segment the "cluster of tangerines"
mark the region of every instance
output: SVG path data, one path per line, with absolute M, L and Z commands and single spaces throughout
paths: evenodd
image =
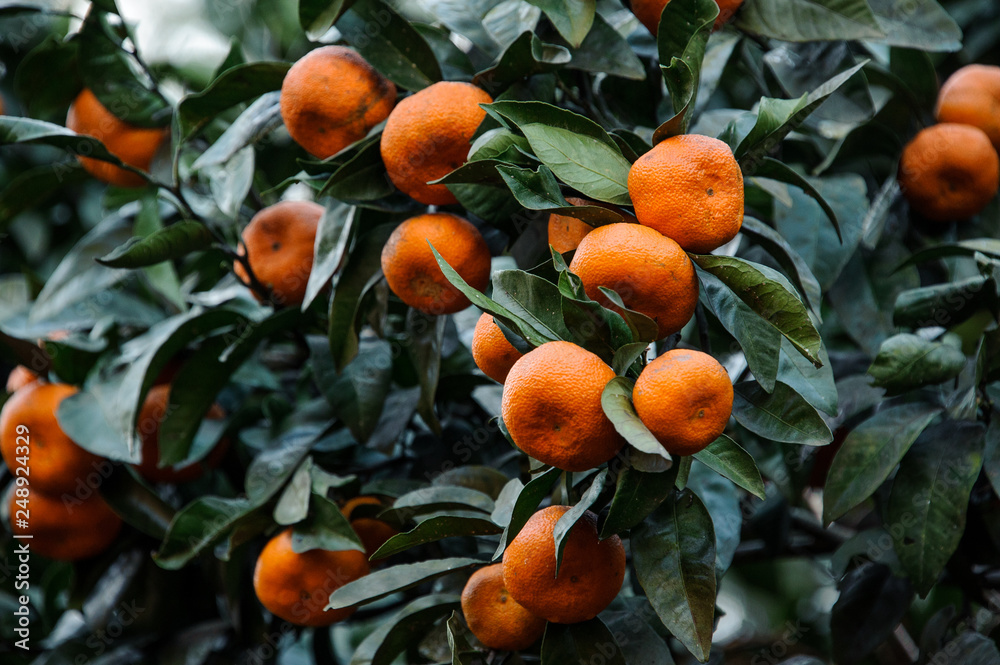
M 109 461 L 80 447 L 60 426 L 56 413 L 63 400 L 77 393 L 77 388 L 68 384 L 53 382 L 23 366 L 18 366 L 9 374 L 5 390 L 11 394 L 0 412 L 0 453 L 9 470 L 27 466 L 27 484 L 20 493 L 13 486 L 7 502 L 9 522 L 14 533 L 30 533 L 32 550 L 54 560 L 76 560 L 91 557 L 107 549 L 119 533 L 122 522 L 100 495 L 99 487 L 112 470 Z M 140 411 L 137 430 L 141 441 L 141 462 L 132 466 L 140 476 L 151 483 L 180 483 L 193 481 L 202 475 L 205 466 L 212 467 L 220 462 L 228 444 L 223 440 L 200 462 L 174 467 L 159 467 L 159 428 L 167 411 L 170 387 L 161 381 L 150 389 Z M 210 419 L 221 419 L 224 413 L 214 404 L 206 416 Z M 49 340 L 63 339 L 68 333 L 57 331 L 49 335 Z M 38 340 L 43 350 L 46 340 Z
M 687 134 L 662 141 L 632 165 L 627 184 L 636 215 L 618 210 L 627 221 L 594 228 L 569 215 L 550 216 L 549 243 L 559 252 L 575 251 L 569 269 L 580 278 L 588 296 L 615 311 L 621 309 L 601 292 L 601 286 L 616 292 L 625 306 L 654 320 L 660 339 L 681 330 L 691 318 L 698 301 L 698 280 L 688 252 L 709 252 L 733 239 L 743 224 L 743 175 L 727 144 L 709 137 Z M 444 184 L 428 184 L 463 165 L 491 95 L 469 83 L 439 82 L 396 102 L 396 87 L 350 48 L 329 46 L 315 49 L 293 65 L 282 84 L 281 113 L 290 136 L 309 153 L 325 160 L 361 139 L 385 121 L 379 145 L 388 176 L 399 190 L 426 206 L 458 203 Z M 625 552 L 618 536 L 599 540 L 595 515 L 588 511 L 570 531 L 557 575 L 553 530 L 568 506 L 551 506 L 535 513 L 505 550 L 502 564 L 482 568 L 469 579 L 461 600 L 471 631 L 487 646 L 500 649 L 522 649 L 539 638 L 546 622 L 573 623 L 593 618 L 616 597 L 625 576 Z M 540 461 L 570 472 L 594 468 L 616 456 L 625 442 L 602 410 L 600 394 L 616 373 L 596 355 L 566 340 L 549 342 L 521 355 L 486 313 L 476 327 L 472 354 L 483 372 L 503 384 L 502 417 L 516 445 Z M 470 301 L 444 277 L 431 250 L 432 245 L 469 285 L 482 292 L 489 284 L 491 253 L 476 226 L 450 212 L 414 216 L 396 227 L 383 249 L 381 265 L 390 289 L 407 305 L 436 316 L 468 308 Z M 705 447 L 723 432 L 732 410 L 733 388 L 725 369 L 709 355 L 694 350 L 674 349 L 646 364 L 635 385 L 633 399 L 640 419 L 672 455 L 690 455 Z M 331 591 L 370 572 L 368 558 L 394 531 L 382 521 L 370 520 L 375 536 L 353 521 L 367 551 L 295 550 L 292 529 L 284 529 L 267 543 L 257 560 L 253 583 L 259 599 L 273 614 L 300 625 L 327 625 L 348 616 L 351 610 L 323 611 Z M 259 211 L 244 230 L 235 273 L 245 282 L 259 281 L 278 305 L 297 305 L 303 302 L 322 205 L 287 200 Z M 145 171 L 165 134 L 122 124 L 86 89 L 71 107 L 67 125 L 79 133 L 98 137 L 125 163 Z M 137 175 L 102 162 L 80 159 L 91 174 L 121 187 L 142 185 Z M 57 402 L 44 410 L 52 428 Z M 574 198 L 573 205 L 591 204 Z
M 947 222 L 964 220 L 977 214 L 995 197 L 1000 183 L 1000 66 L 973 64 L 958 69 L 940 89 L 935 108 L 935 117 L 938 123 L 922 130 L 904 147 L 899 165 L 898 178 L 902 193 L 916 213 L 933 222 Z

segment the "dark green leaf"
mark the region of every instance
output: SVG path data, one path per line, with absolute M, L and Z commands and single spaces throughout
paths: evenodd
M 328 32 L 346 10 L 353 4 L 354 0 L 299 0 L 298 12 L 300 25 L 311 40 L 317 40 Z
M 880 28 L 886 34 L 880 41 L 896 46 L 935 52 L 946 51 L 950 53 L 962 49 L 962 30 L 943 7 L 935 0 L 912 0 L 905 6 L 891 0 L 868 0 Z
M 164 539 L 176 511 L 155 493 L 141 483 L 121 465 L 112 466 L 110 462 L 103 461 L 102 466 L 106 465 L 109 474 L 101 480 L 100 494 L 114 510 L 118 514 L 129 524 L 158 540 Z
M 79 135 L 64 127 L 43 121 L 9 116 L 0 116 L 0 145 L 17 144 L 41 144 L 56 147 L 77 155 L 82 155 L 110 163 L 148 178 L 148 174 L 123 164 L 118 158 L 109 153 L 101 142 L 89 136 Z M 66 173 L 71 173 L 75 167 L 67 165 L 57 165 L 57 169 L 61 169 Z
M 501 557 L 506 546 L 510 544 L 537 509 L 544 497 L 549 494 L 558 479 L 562 474 L 561 469 L 551 468 L 537 476 L 527 483 L 518 495 L 510 516 L 510 520 L 500 540 L 500 544 L 493 558 L 497 560 Z
M 305 311 L 344 264 L 348 247 L 354 235 L 356 212 L 352 207 L 335 202 L 327 205 L 318 225 L 314 249 L 315 257 L 309 276 L 301 309 Z
M 78 62 L 79 43 L 75 40 L 66 40 L 55 34 L 50 34 L 27 54 L 14 70 L 13 75 L 14 90 L 16 97 L 26 110 L 26 115 L 37 118 L 62 115 L 82 87 Z M 46 80 L 46 85 L 38 85 L 39 80 Z M 59 71 L 60 76 L 51 76 L 51 73 Z
M 575 48 L 580 46 L 589 32 L 595 19 L 596 11 L 596 0 L 582 0 L 575 2 L 568 0 L 529 0 L 531 4 L 541 8 L 561 36 Z
M 423 596 L 409 603 L 388 619 L 380 622 L 377 628 L 358 645 L 351 658 L 350 665 L 390 665 L 413 644 L 424 638 L 441 617 L 459 609 L 461 596 L 454 594 L 442 593 Z
M 898 271 L 906 267 L 937 259 L 958 256 L 973 257 L 977 252 L 993 258 L 1000 258 L 1000 240 L 989 238 L 977 238 L 964 240 L 953 243 L 943 243 L 915 252 L 894 269 Z
M 626 39 L 599 14 L 596 14 L 591 29 L 580 46 L 572 51 L 572 59 L 566 68 L 595 73 L 601 73 L 633 80 L 643 80 L 646 76 L 645 68 Z
M 487 536 L 501 533 L 502 529 L 484 516 L 480 518 L 455 515 L 441 515 L 428 518 L 409 531 L 392 536 L 372 556 L 373 560 L 388 557 L 416 546 L 452 537 Z
M 801 190 L 808 196 L 817 202 L 834 227 L 839 239 L 843 242 L 841 229 L 836 213 L 822 195 L 806 178 L 784 163 L 770 157 L 765 156 L 760 161 L 753 175 L 774 180 L 791 185 Z
M 763 481 L 752 456 L 730 438 L 723 434 L 717 439 L 704 449 L 694 455 L 696 459 L 749 492 L 762 499 L 766 499 Z
M 321 432 L 315 427 L 300 426 L 289 430 L 278 440 L 270 443 L 267 448 L 254 457 L 247 470 L 244 484 L 248 498 L 256 505 L 262 505 L 275 496 L 293 476 Z
M 310 501 L 311 505 L 310 514 L 307 519 L 295 526 L 292 537 L 292 548 L 294 552 L 300 553 L 314 549 L 319 549 L 332 551 L 353 550 L 364 551 L 364 546 L 346 518 L 331 500 L 319 494 L 313 494 Z
M 762 98 L 758 108 L 756 123 L 734 152 L 742 168 L 748 173 L 755 172 L 757 163 L 803 122 L 813 111 L 861 69 L 868 61 L 864 61 L 830 79 L 811 92 L 796 99 L 788 100 Z M 824 0 L 828 2 L 858 2 L 865 4 L 864 0 Z M 822 0 L 806 0 L 810 2 L 818 2 Z M 772 4 L 784 4 L 780 1 Z
M 137 54 L 124 48 L 121 37 L 108 19 L 108 14 L 92 10 L 87 16 L 78 34 L 79 52 L 79 68 L 86 86 L 110 112 L 119 118 L 131 124 L 146 127 L 161 127 L 167 125 L 171 109 L 169 104 L 156 87 L 155 83 L 137 61 Z
M 609 665 L 627 665 L 622 650 L 612 633 L 599 617 L 591 620 L 572 624 L 560 624 L 549 622 L 546 627 L 541 646 L 541 665 L 558 665 L 572 663 L 585 663 L 600 662 Z
M 578 521 L 597 501 L 603 492 L 609 476 L 607 469 L 602 469 L 596 475 L 591 485 L 578 502 L 560 517 L 553 530 L 553 535 L 556 551 L 556 575 L 558 575 L 566 542 L 566 537 Z
M 616 350 L 612 363 L 612 367 L 617 375 L 624 376 L 630 367 L 638 360 L 645 357 L 645 353 L 649 347 L 649 344 L 645 342 L 635 342 L 624 346 Z
M 824 362 L 822 367 L 817 368 L 795 350 L 787 340 L 783 339 L 781 343 L 781 351 L 779 359 L 778 379 L 793 389 L 816 408 L 830 416 L 836 416 L 838 411 L 838 396 L 832 368 L 825 348 L 821 348 L 820 360 Z
M 599 125 L 584 117 L 567 110 L 536 101 L 529 102 L 499 101 L 486 107 L 490 114 L 514 124 L 524 133 L 534 153 L 562 181 L 588 197 L 601 201 L 624 205 L 630 204 L 627 186 L 627 177 L 631 165 L 623 156 L 617 145 Z
M 731 289 L 715 276 L 700 270 L 698 274 L 700 286 L 699 302 L 717 317 L 724 328 L 735 338 L 743 352 L 751 372 L 764 389 L 769 391 L 773 390 L 778 371 L 782 336 L 780 332 L 743 302 Z
M 434 411 L 434 405 L 441 369 L 441 352 L 446 321 L 446 317 L 430 315 L 410 307 L 406 316 L 406 332 L 408 336 L 408 351 L 418 375 L 420 387 L 420 398 L 417 409 L 423 419 L 432 430 L 439 433 L 441 428 Z
M 617 376 L 606 385 L 602 394 L 602 407 L 604 412 L 614 425 L 617 432 L 633 447 L 645 453 L 662 457 L 668 464 L 672 464 L 672 458 L 663 446 L 642 422 L 638 416 L 632 403 L 632 393 L 634 381 L 622 376 Z
M 784 41 L 799 42 L 826 40 L 876 40 L 886 36 L 866 0 L 772 0 L 768 2 L 748 2 L 737 15 L 736 25 L 739 29 L 751 33 Z
M 190 138 L 220 113 L 238 104 L 248 102 L 268 92 L 279 90 L 290 65 L 283 62 L 255 62 L 244 64 L 240 64 L 225 70 L 202 91 L 185 96 L 178 105 L 178 113 L 182 136 L 186 138 Z
M 819 446 L 825 445 L 832 441 L 832 433 L 816 409 L 784 383 L 776 382 L 773 393 L 768 395 L 755 380 L 736 384 L 733 411 L 733 415 L 740 424 L 761 437 L 773 441 Z
M 900 327 L 920 328 L 942 326 L 950 327 L 961 323 L 984 309 L 995 313 L 1000 307 L 995 281 L 991 278 L 984 276 L 976 276 L 961 280 L 907 290 L 898 295 L 893 313 L 893 322 Z
M 222 538 L 228 530 L 253 510 L 253 506 L 247 499 L 239 498 L 229 499 L 212 496 L 207 496 L 195 500 L 176 513 L 170 524 L 165 538 L 154 558 L 158 565 L 169 570 L 179 569 Z
M 637 577 L 655 611 L 669 631 L 699 660 L 706 661 L 711 647 L 716 591 L 716 559 L 714 530 L 711 517 L 701 500 L 688 488 L 671 497 L 631 532 L 631 548 Z
M 719 13 L 719 6 L 711 0 L 672 0 L 663 8 L 657 35 L 657 45 L 663 75 L 669 92 L 674 115 L 660 126 L 654 133 L 653 140 L 654 144 L 666 138 L 687 132 L 697 99 L 702 66 L 707 44 L 715 19 Z
M 650 473 L 638 470 L 633 467 L 626 467 L 618 475 L 616 490 L 611 502 L 610 508 L 599 535 L 603 539 L 615 534 L 620 534 L 637 526 L 673 492 L 676 467 L 666 471 Z
M 922 597 L 928 593 L 958 545 L 965 528 L 969 496 L 983 463 L 984 427 L 977 422 L 945 422 L 925 430 L 904 458 L 894 479 L 888 507 L 887 523 L 892 524 L 893 543 L 901 564 Z
M 356 0 L 337 22 L 337 26 L 346 41 L 352 45 L 374 67 L 397 85 L 408 90 L 418 91 L 442 79 L 440 66 L 432 49 L 421 35 L 406 19 L 380 0 Z
M 874 385 L 885 388 L 888 395 L 892 395 L 923 386 L 936 384 L 956 377 L 965 366 L 966 359 L 961 349 L 939 342 L 933 342 L 911 334 L 901 333 L 884 341 L 868 372 L 874 379 Z
M 734 257 L 707 255 L 691 255 L 694 262 L 702 269 L 712 274 L 725 284 L 748 306 L 777 330 L 803 355 L 817 367 L 822 365 L 819 355 L 822 344 L 821 338 L 813 323 L 805 306 L 796 296 L 784 276 L 770 268 Z
M 369 201 L 385 197 L 393 193 L 393 186 L 386 173 L 380 150 L 380 134 L 363 141 L 360 149 L 335 170 L 320 190 L 317 196 L 328 196 L 347 201 Z
M 308 339 L 317 382 L 327 400 L 358 441 L 367 441 L 376 428 L 390 390 L 392 378 L 392 348 L 386 340 L 366 339 L 361 342 L 358 355 L 338 374 L 331 356 L 327 339 L 311 335 Z
M 396 592 L 402 591 L 442 576 L 482 564 L 482 560 L 461 557 L 437 559 L 413 564 L 402 564 L 375 571 L 369 575 L 340 587 L 331 594 L 329 602 L 325 609 L 340 609 L 369 603 Z
M 245 148 L 258 142 L 282 123 L 280 112 L 280 91 L 273 91 L 262 95 L 237 117 L 213 145 L 199 156 L 191 166 L 192 171 L 206 170 L 210 167 L 226 164 L 238 153 Z
M 491 91 L 498 92 L 505 89 L 513 82 L 537 74 L 558 70 L 571 61 L 570 52 L 560 46 L 543 43 L 533 32 L 527 31 L 521 34 L 506 50 L 495 65 L 477 74 L 472 83 Z
M 381 250 L 393 229 L 393 225 L 380 225 L 360 237 L 348 256 L 335 287 L 329 310 L 328 341 L 335 369 L 338 373 L 356 357 L 359 346 L 359 309 L 362 296 L 381 276 Z
M 873 494 L 892 472 L 917 438 L 940 411 L 939 407 L 924 403 L 914 403 L 887 407 L 879 411 L 850 432 L 831 463 L 824 487 L 824 522 L 829 523 L 837 519 Z
M 108 267 L 133 269 L 182 258 L 192 252 L 205 249 L 211 245 L 213 238 L 211 233 L 204 224 L 192 221 L 181 221 L 144 237 L 135 237 L 106 256 L 96 259 L 100 263 Z
M 831 612 L 831 629 L 833 640 L 833 652 L 837 662 L 850 663 L 861 662 L 882 643 L 888 640 L 906 614 L 913 599 L 913 587 L 907 580 L 894 577 L 889 566 L 869 564 L 849 571 L 839 585 L 840 595 Z

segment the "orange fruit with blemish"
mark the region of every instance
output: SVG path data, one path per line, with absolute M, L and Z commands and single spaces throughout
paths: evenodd
M 238 250 L 239 256 L 246 256 L 251 269 L 258 280 L 270 289 L 274 301 L 279 304 L 292 306 L 302 304 L 314 260 L 314 247 L 318 225 L 325 211 L 324 207 L 314 202 L 302 201 L 282 201 L 257 212 L 242 232 L 242 242 Z M 249 274 L 238 260 L 234 265 L 234 271 L 243 284 L 249 284 Z M 254 295 L 260 300 L 262 296 L 255 291 Z
M 426 184 L 446 175 L 466 163 L 470 146 L 470 141 L 487 113 L 480 105 L 492 103 L 492 97 L 482 89 L 469 83 L 459 82 L 438 82 L 400 101 L 389 116 L 382 134 L 380 149 L 389 177 L 399 190 L 421 203 L 428 205 L 452 205 L 458 201 L 444 184 Z
M 556 576 L 556 554 L 553 534 L 556 523 L 571 507 L 558 505 L 545 508 L 533 514 L 503 554 L 503 578 L 506 588 L 514 599 L 531 613 L 554 623 L 576 623 L 592 619 L 612 602 L 620 590 L 625 576 L 626 556 L 620 537 L 614 535 L 602 541 L 598 536 L 596 515 L 590 511 L 585 512 L 566 536 L 561 564 Z
M 370 130 L 387 118 L 395 104 L 396 87 L 355 51 L 347 47 L 331 45 L 314 49 L 298 60 L 287 73 L 281 87 L 280 110 L 282 118 L 293 140 L 315 157 L 325 159 L 366 136 Z
M 679 331 L 693 316 L 698 300 L 699 287 L 694 266 L 689 257 L 677 243 L 652 228 L 635 224 L 619 223 L 599 227 L 585 237 L 578 247 L 570 264 L 570 270 L 580 278 L 589 297 L 607 307 L 620 311 L 599 289 L 604 287 L 616 292 L 626 307 L 644 314 L 654 320 L 658 327 L 658 339 Z
M 129 166 L 148 172 L 154 156 L 168 133 L 166 129 L 138 127 L 120 119 L 104 106 L 89 89 L 84 89 L 75 99 L 68 111 L 66 127 L 78 134 L 89 136 L 101 141 L 110 153 Z M 84 168 L 97 179 L 116 186 L 128 188 L 143 187 L 147 182 L 142 176 L 107 162 L 80 155 L 78 159 Z
M 324 611 L 331 593 L 342 586 L 368 574 L 370 569 L 365 553 L 357 550 L 332 551 L 316 549 L 298 553 L 292 549 L 292 528 L 287 528 L 275 536 L 265 545 L 256 562 L 253 578 L 254 590 L 262 605 L 273 614 L 291 623 L 302 626 L 327 626 L 347 618 L 354 612 L 354 608 Z
M 679 244 L 686 252 L 707 253 L 732 240 L 741 229 L 744 210 L 744 187 L 742 171 L 728 145 L 717 139 L 705 136 L 691 134 L 671 137 L 662 141 L 633 164 L 628 175 L 628 189 L 639 222 L 656 230 Z
M 706 447 L 722 434 L 732 412 L 734 391 L 728 372 L 711 355 L 688 349 L 673 349 L 654 359 L 642 371 L 633 388 L 633 400 L 636 412 L 640 419 L 671 455 L 693 455 Z
M 468 626 L 477 639 L 488 648 L 507 651 L 518 651 L 528 648 L 542 637 L 546 624 L 545 620 L 531 613 L 516 601 L 505 588 L 503 574 L 503 565 L 499 563 L 478 569 L 470 576 L 461 595 L 461 607 Z
M 401 223 L 388 238 L 381 255 L 381 267 L 390 289 L 407 305 L 432 315 L 449 314 L 462 310 L 470 305 L 468 298 L 449 282 L 439 266 L 431 249 L 432 245 L 447 263 L 474 289 L 483 291 L 488 284 L 490 272 L 490 251 L 479 230 L 464 218 L 445 213 L 417 215 Z
M 596 355 L 570 342 L 552 341 L 535 348 L 514 363 L 504 383 L 501 406 L 502 418 L 513 441 L 524 452 L 540 461 L 567 471 L 581 471 L 596 467 L 614 457 L 624 444 L 624 440 L 604 413 L 601 403 L 602 392 L 609 381 L 615 377 L 614 371 Z

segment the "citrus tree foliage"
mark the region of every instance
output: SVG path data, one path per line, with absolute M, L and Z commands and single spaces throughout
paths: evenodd
M 99 491 L 128 524 L 110 551 L 80 564 L 33 561 L 34 654 L 3 647 L 4 663 L 142 662 L 423 663 L 670 663 L 744 658 L 764 662 L 908 662 L 946 652 L 953 662 L 996 663 L 1000 574 L 1000 427 L 994 413 L 1000 355 L 1000 209 L 995 198 L 980 215 L 959 224 L 932 225 L 912 216 L 895 183 L 900 148 L 931 116 L 940 80 L 963 63 L 997 59 L 999 10 L 987 0 L 749 0 L 724 29 L 711 31 L 718 9 L 711 0 L 672 0 L 654 39 L 620 2 L 307 0 L 208 4 L 212 21 L 237 38 L 214 73 L 146 65 L 112 0 L 100 0 L 79 17 L 30 3 L 0 3 L 7 115 L 0 117 L 0 350 L 7 365 L 23 364 L 82 389 L 59 408 L 59 424 L 79 445 L 111 461 L 82 482 L 80 491 Z M 465 165 L 443 178 L 496 256 L 490 289 L 475 292 L 441 259 L 441 270 L 482 310 L 492 314 L 522 351 L 561 338 L 591 350 L 616 369 L 602 407 L 629 444 L 607 466 L 568 474 L 533 462 L 512 445 L 499 418 L 500 387 L 477 371 L 467 345 L 479 311 L 437 318 L 409 309 L 387 290 L 378 259 L 393 227 L 426 209 L 394 189 L 380 158 L 379 129 L 326 161 L 309 157 L 284 131 L 278 109 L 280 84 L 291 63 L 321 41 L 350 44 L 406 95 L 440 80 L 470 81 L 493 95 Z M 591 302 L 544 239 L 548 214 L 571 212 L 596 226 L 623 220 L 631 205 L 626 180 L 631 163 L 665 137 L 691 132 L 718 137 L 732 148 L 745 176 L 746 214 L 740 238 L 710 255 L 694 255 L 701 291 L 697 317 L 680 333 L 654 343 L 656 354 L 680 344 L 714 354 L 736 382 L 733 416 L 725 434 L 696 456 L 669 460 L 632 408 L 631 389 L 656 334 L 648 318 Z M 598 513 L 601 536 L 621 535 L 630 558 L 624 588 L 608 610 L 585 624 L 549 625 L 540 644 L 516 655 L 483 650 L 462 623 L 457 597 L 471 569 L 499 558 L 532 513 L 547 502 L 574 505 L 567 527 L 587 509 Z M 386 496 L 391 507 L 367 507 L 399 532 L 373 554 L 373 573 L 332 593 L 330 608 L 358 607 L 352 620 L 329 629 L 296 629 L 265 613 L 252 594 L 255 556 L 275 529 L 290 525 L 305 547 L 358 548 L 358 538 L 337 506 L 356 495 Z M 254 212 L 301 186 L 324 206 L 306 298 L 301 307 L 262 305 L 231 273 L 240 232 Z M 64 128 L 66 107 L 83 85 L 130 124 L 170 128 L 170 138 L 140 190 L 108 189 L 87 178 L 73 154 L 119 163 L 101 144 Z M 161 439 L 163 464 L 199 459 L 223 435 L 233 442 L 220 468 L 189 485 L 150 485 L 126 465 L 140 460 L 135 422 L 147 391 L 165 370 L 174 377 Z M 14 608 L 13 542 L 8 540 L 1 606 Z M 34 341 L 56 330 L 71 331 L 39 354 Z M 565 197 L 580 195 L 608 206 L 572 207 Z M 214 401 L 225 407 L 224 421 L 205 419 Z M 13 624 L 4 608 L 3 640 L 13 643 Z

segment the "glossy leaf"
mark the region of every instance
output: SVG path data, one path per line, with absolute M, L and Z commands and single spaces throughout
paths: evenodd
M 580 46 L 590 30 L 596 16 L 596 0 L 580 0 L 576 2 L 569 0 L 527 0 L 532 4 L 542 9 L 545 14 L 562 37 L 574 47 Z
M 710 0 L 673 0 L 663 8 L 657 33 L 657 45 L 662 71 L 670 97 L 674 115 L 660 126 L 654 133 L 653 140 L 654 144 L 668 137 L 687 132 L 697 99 L 702 66 L 707 44 L 715 19 L 719 13 L 719 6 Z
M 601 400 L 604 413 L 614 425 L 617 432 L 633 447 L 645 453 L 663 458 L 668 464 L 672 464 L 672 457 L 640 419 L 632 402 L 632 392 L 635 382 L 623 376 L 616 376 L 605 386 Z
M 729 437 L 723 434 L 701 451 L 694 454 L 694 458 L 739 486 L 762 499 L 766 499 L 764 483 L 753 457 Z
M 737 15 L 736 24 L 739 29 L 751 33 L 784 41 L 799 42 L 823 40 L 876 40 L 886 36 L 866 0 L 776 0 L 769 2 L 748 3 Z
M 204 224 L 192 221 L 181 221 L 144 237 L 135 237 L 109 254 L 96 260 L 103 265 L 114 268 L 125 268 L 132 269 L 156 264 L 181 258 L 194 251 L 205 249 L 210 246 L 213 240 L 212 234 Z
M 923 402 L 890 406 L 877 412 L 850 432 L 831 463 L 824 487 L 824 522 L 829 523 L 837 519 L 873 494 L 889 476 L 917 438 L 941 410 L 937 407 Z
M 510 544 L 537 509 L 542 501 L 551 491 L 556 482 L 562 474 L 562 470 L 551 468 L 535 477 L 525 485 L 518 495 L 513 507 L 508 524 L 505 528 L 498 548 L 494 555 L 494 560 L 498 559 L 502 554 L 506 546 Z
M 716 560 L 714 530 L 711 517 L 701 500 L 687 488 L 673 495 L 631 532 L 631 549 L 637 577 L 655 611 L 669 631 L 700 661 L 707 661 L 711 646 L 716 592 Z
M 984 430 L 981 424 L 970 422 L 945 422 L 925 430 L 904 458 L 894 479 L 888 505 L 887 522 L 895 526 L 891 533 L 899 560 L 921 597 L 926 596 L 957 547 L 964 531 L 970 492 L 978 476 L 983 460 Z
M 375 571 L 364 577 L 344 585 L 333 592 L 325 609 L 340 609 L 370 603 L 389 595 L 446 575 L 482 564 L 481 560 L 464 557 L 454 557 L 426 561 L 420 563 L 402 564 Z
M 947 344 L 927 340 L 916 335 L 901 333 L 884 341 L 868 372 L 874 379 L 874 385 L 885 388 L 888 394 L 892 395 L 923 386 L 936 384 L 954 378 L 964 368 L 966 359 L 961 350 Z
M 601 662 L 610 665 L 627 665 L 620 645 L 612 633 L 599 617 L 587 621 L 571 624 L 547 623 L 541 646 L 541 664 L 546 665 L 556 665 L 564 663 L 580 663 Z
M 789 387 L 779 381 L 769 396 L 755 380 L 736 384 L 733 411 L 733 415 L 740 424 L 752 432 L 768 440 L 816 446 L 827 445 L 833 437 L 829 428 L 815 408 Z
M 183 138 L 190 138 L 214 118 L 224 111 L 238 104 L 248 102 L 268 92 L 279 90 L 290 65 L 282 62 L 256 62 L 236 65 L 224 71 L 203 90 L 185 96 L 178 105 L 178 115 Z
M 600 538 L 607 538 L 614 534 L 621 534 L 637 526 L 673 492 L 676 467 L 660 472 L 644 472 L 630 466 L 623 469 L 618 475 L 615 494 L 612 498 L 609 511 L 600 531 Z
M 560 517 L 553 530 L 553 538 L 555 543 L 556 557 L 556 576 L 558 574 L 568 536 L 574 526 L 597 501 L 601 495 L 609 478 L 608 469 L 602 469 L 596 475 L 591 485 L 578 502 Z

